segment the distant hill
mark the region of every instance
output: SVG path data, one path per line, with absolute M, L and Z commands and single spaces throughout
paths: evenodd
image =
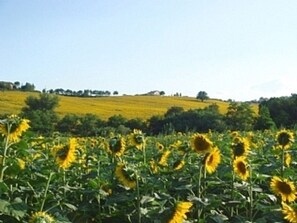
M 58 96 L 60 100 L 59 102 L 59 106 L 56 111 L 60 116 L 71 113 L 79 115 L 90 113 L 97 115 L 100 118 L 105 120 L 114 115 L 122 114 L 126 119 L 137 118 L 147 119 L 155 115 L 163 115 L 170 107 L 177 106 L 184 108 L 185 110 L 192 109 L 203 108 L 215 103 L 218 105 L 221 112 L 225 113 L 229 104 L 228 102 L 212 99 L 202 102 L 192 97 L 159 96 L 119 96 L 97 97 L 78 97 Z M 38 97 L 39 93 L 35 92 L 9 91 L 0 91 L 0 115 L 7 114 L 18 114 L 25 105 L 25 99 L 30 95 Z M 253 107 L 254 111 L 258 111 L 258 105 L 254 104 Z

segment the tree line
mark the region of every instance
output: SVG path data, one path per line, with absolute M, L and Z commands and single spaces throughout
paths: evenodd
M 259 115 L 255 114 L 249 103 L 242 103 L 230 102 L 226 114 L 220 114 L 217 104 L 213 104 L 203 109 L 199 108 L 195 109 L 185 110 L 181 107 L 170 107 L 164 115 L 155 115 L 147 120 L 143 120 L 139 118 L 128 119 L 119 114 L 109 117 L 108 120 L 103 120 L 93 114 L 80 115 L 72 114 L 68 114 L 60 118 L 55 111 L 59 104 L 59 99 L 57 95 L 45 93 L 40 93 L 39 97 L 31 96 L 27 97 L 25 101 L 25 105 L 22 109 L 21 116 L 30 120 L 31 130 L 41 134 L 50 134 L 57 132 L 79 136 L 93 136 L 100 135 L 105 136 L 113 132 L 121 134 L 127 133 L 134 129 L 140 129 L 148 135 L 153 135 L 165 133 L 194 131 L 201 132 L 206 132 L 210 130 L 221 132 L 227 130 L 242 130 L 247 131 L 256 129 L 259 130 L 279 127 L 278 126 L 279 123 L 274 121 L 267 106 L 261 105 Z
M 80 115 L 72 114 L 67 114 L 63 117 L 59 117 L 55 111 L 59 104 L 59 99 L 57 95 L 45 93 L 40 93 L 38 97 L 30 96 L 25 100 L 25 105 L 22 109 L 21 116 L 30 120 L 31 130 L 38 133 L 50 135 L 55 132 L 79 136 L 106 136 L 112 133 L 126 134 L 134 129 L 140 129 L 148 135 L 153 135 L 177 132 L 207 132 L 210 130 L 220 132 L 228 130 L 233 131 L 245 131 L 260 130 L 282 128 L 296 128 L 297 122 L 297 95 L 293 94 L 289 97 L 271 98 L 267 100 L 263 100 L 259 105 L 259 110 L 258 115 L 253 111 L 250 104 L 246 102 L 229 102 L 226 114 L 220 114 L 218 105 L 212 104 L 205 108 L 201 108 L 185 110 L 182 107 L 174 106 L 168 109 L 164 115 L 155 115 L 146 120 L 138 118 L 128 119 L 120 115 L 114 115 L 105 120 L 93 114 Z
M 43 90 L 43 93 L 47 93 L 61 95 L 68 96 L 85 97 L 93 97 L 110 96 L 111 94 L 116 95 L 120 94 L 117 92 L 119 91 L 113 91 L 113 93 L 107 90 L 93 90 L 89 89 L 74 91 L 76 90 L 71 90 L 69 89 L 65 90 L 62 88 L 59 88 L 55 89 Z
M 15 81 L 14 83 L 12 82 L 0 81 L 0 90 L 14 90 L 31 91 L 35 91 L 35 85 L 31 83 L 26 82 L 25 84 L 21 84 L 19 81 Z

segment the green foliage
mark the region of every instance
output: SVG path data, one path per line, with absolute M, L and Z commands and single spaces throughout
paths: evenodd
M 139 118 L 133 118 L 135 119 L 130 119 L 125 123 L 125 127 L 126 125 L 129 129 L 133 130 L 134 129 L 140 129 L 146 132 L 147 130 L 147 123 L 141 119 Z
M 12 201 L 2 200 L 0 198 L 0 210 L 2 217 L 1 215 L 0 220 L 4 220 L 4 222 L 17 222 L 25 216 L 25 215 L 27 211 L 27 206 L 23 201 L 21 198 L 17 197 Z M 17 220 L 19 220 L 18 221 L 14 221 Z
M 13 85 L 11 82 L 0 81 L 0 90 L 12 90 L 14 86 Z
M 257 130 L 274 129 L 276 128 L 276 126 L 270 115 L 270 113 L 267 107 L 265 106 L 260 106 L 259 110 L 259 114 L 256 120 L 254 128 Z
M 102 120 L 93 114 L 88 114 L 81 116 L 71 114 L 65 115 L 59 122 L 56 114 L 53 110 L 58 104 L 57 98 L 47 94 L 41 94 L 40 99 L 29 97 L 26 101 L 28 106 L 23 108 L 23 115 L 32 121 L 32 130 L 37 132 L 49 134 L 55 131 L 80 136 L 86 136 L 105 135 L 109 132 L 114 131 L 118 133 L 124 134 L 136 129 L 141 129 L 148 134 L 153 135 L 161 133 L 183 132 L 192 131 L 207 132 L 210 130 L 221 132 L 227 129 L 236 130 L 251 130 L 254 126 L 254 114 L 252 108 L 246 103 L 237 103 L 233 102 L 229 104 L 228 111 L 225 116 L 220 113 L 218 105 L 211 104 L 203 109 L 192 109 L 185 111 L 182 107 L 176 106 L 170 107 L 163 116 L 152 116 L 149 120 L 145 121 L 136 118 L 129 120 L 120 114 L 111 116 L 106 122 Z M 260 125 L 260 118 L 257 123 Z
M 208 92 L 203 91 L 199 91 L 196 97 L 196 99 L 198 99 L 202 101 L 203 102 L 205 100 L 209 99 L 209 97 L 207 93 Z
M 48 111 L 36 110 L 31 110 L 33 111 L 29 111 L 23 114 L 24 117 L 28 118 L 31 122 L 30 126 L 32 131 L 48 135 L 52 133 L 55 129 L 55 126 L 58 120 L 58 116 L 55 113 L 55 112 L 47 110 Z
M 90 114 L 85 114 L 80 120 L 80 124 L 78 129 L 79 135 L 84 136 L 93 136 L 97 135 L 98 129 L 100 126 L 101 128 L 104 122 L 95 116 L 96 115 Z
M 263 106 L 267 107 L 273 120 L 278 128 L 282 127 L 287 128 L 293 128 L 297 123 L 297 94 L 293 94 L 289 97 L 270 98 L 269 100 L 265 100 L 260 103 L 260 107 Z
M 22 116 L 25 117 L 31 121 L 31 127 L 32 131 L 33 131 L 45 134 L 49 134 L 53 132 L 58 121 L 58 117 L 55 111 L 54 110 L 58 105 L 59 101 L 57 96 L 44 93 L 43 94 L 39 94 L 39 98 L 33 97 L 34 96 L 29 96 L 25 101 L 26 105 L 22 110 Z
M 172 117 L 176 115 L 180 115 L 183 111 L 184 113 L 184 109 L 182 107 L 176 106 L 172 106 L 174 107 L 170 107 L 164 115 L 165 118 Z
M 148 123 L 148 130 L 151 134 L 156 135 L 163 132 L 164 128 L 163 129 L 164 125 L 164 120 L 162 116 L 160 115 L 155 115 L 151 117 L 148 121 L 149 125 Z
M 26 82 L 26 84 L 21 86 L 21 88 L 19 88 L 23 91 L 34 91 L 35 89 L 35 85 L 33 84 L 29 84 L 31 83 Z
M 206 173 L 204 166 L 207 155 L 194 152 L 191 146 L 192 133 L 151 136 L 142 135 L 146 145 L 140 151 L 129 141 L 131 135 L 116 136 L 125 142 L 126 149 L 122 156 L 116 156 L 107 148 L 106 143 L 112 140 L 115 136 L 97 137 L 77 137 L 76 160 L 67 170 L 59 168 L 52 148 L 68 141 L 68 137 L 63 137 L 58 134 L 44 138 L 24 137 L 19 141 L 8 143 L 5 136 L 0 139 L 0 156 L 5 158 L 5 162 L 2 161 L 3 178 L 0 182 L 0 222 L 27 223 L 33 213 L 40 211 L 47 211 L 58 223 L 125 222 L 139 222 L 143 223 L 158 222 L 167 222 L 173 215 L 177 202 L 184 201 L 191 201 L 193 205 L 187 214 L 187 223 L 199 222 L 283 222 L 280 197 L 273 194 L 270 188 L 270 181 L 272 176 L 278 176 L 282 168 L 284 177 L 296 182 L 296 162 L 292 162 L 291 166 L 285 165 L 280 157 L 282 153 L 281 149 L 271 149 L 278 144 L 275 140 L 276 130 L 270 130 L 262 132 L 237 132 L 239 136 L 249 138 L 250 150 L 246 158 L 251 176 L 245 181 L 241 180 L 232 169 L 232 145 L 234 135 L 229 132 L 210 132 L 206 135 L 221 152 L 221 162 L 213 174 Z M 125 186 L 115 173 L 118 164 L 125 164 L 123 175 L 129 179 L 137 182 L 135 189 Z M 212 114 L 218 109 L 214 105 L 206 109 L 189 111 L 190 116 Z M 294 161 L 296 157 L 296 142 L 292 142 L 292 146 L 284 151 L 291 154 Z M 159 162 L 167 151 L 169 152 L 164 165 Z M 178 170 L 174 169 L 179 161 L 184 161 L 184 165 Z M 77 117 L 68 117 L 69 123 L 77 121 Z M 88 123 L 96 118 L 90 115 L 86 117 Z M 25 162 L 25 166 L 19 167 L 19 158 Z M 179 115 L 189 114 L 182 111 Z M 156 123 L 160 118 L 156 117 Z M 162 143 L 163 147 L 157 146 Z
M 108 126 L 116 128 L 121 125 L 125 125 L 125 124 L 127 121 L 127 119 L 121 115 L 119 114 L 120 115 L 115 115 L 110 117 L 107 122 L 107 124 Z
M 69 114 L 65 116 L 58 122 L 57 126 L 57 130 L 62 133 L 71 134 L 69 135 L 86 136 L 94 136 L 98 134 L 100 128 L 101 128 L 105 127 L 106 123 L 93 114 L 87 114 L 83 116 L 79 116 L 74 114 Z
M 62 133 L 69 133 L 75 135 L 79 134 L 79 126 L 81 123 L 80 118 L 78 115 L 72 114 L 67 114 L 60 120 L 59 121 L 57 125 L 57 130 Z
M 228 129 L 233 130 L 239 130 L 248 131 L 253 129 L 253 127 L 255 119 L 255 115 L 253 111 L 248 103 L 241 103 L 231 102 L 229 105 L 228 110 L 225 117 L 225 121 Z
M 164 116 L 165 117 L 155 116 L 148 121 L 149 125 L 149 133 L 155 134 L 169 132 L 183 132 L 192 131 L 207 132 L 210 130 L 219 131 L 223 131 L 226 127 L 223 119 L 223 115 L 219 111 L 217 105 L 213 104 L 203 109 L 191 109 L 187 111 L 184 111 L 183 108 L 174 106 L 168 109 Z
M 24 113 L 25 112 L 35 110 L 48 111 L 46 110 L 52 111 L 56 108 L 57 108 L 59 104 L 59 100 L 57 96 L 45 93 L 41 93 L 43 94 L 39 94 L 39 97 L 30 96 L 26 98 L 25 102 L 26 106 L 22 109 Z

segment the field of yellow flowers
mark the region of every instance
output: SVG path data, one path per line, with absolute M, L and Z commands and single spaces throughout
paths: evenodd
M 207 107 L 210 105 L 215 104 L 219 106 L 219 109 L 222 114 L 226 113 L 229 103 L 223 101 L 212 99 L 202 102 L 193 97 L 153 96 L 121 96 L 99 97 L 80 97 L 58 96 L 59 100 L 59 105 L 56 111 L 61 117 L 68 114 L 84 115 L 88 113 L 94 114 L 100 118 L 105 120 L 114 115 L 121 115 L 127 119 L 138 118 L 145 120 L 150 118 L 154 115 L 162 115 L 171 107 L 176 106 L 181 107 L 185 110 L 203 108 Z M 38 96 L 39 93 L 35 92 L 7 91 L 0 91 L 0 115 L 9 114 L 19 114 L 25 105 L 25 101 L 28 96 Z M 257 115 L 258 108 L 258 104 L 252 104 L 252 108 Z
M 0 121 L 0 222 L 21 223 L 48 223 L 52 222 L 65 223 L 116 222 L 157 223 L 186 223 L 255 222 L 259 223 L 272 222 L 297 222 L 296 193 L 296 154 L 295 131 L 287 129 L 276 131 L 252 132 L 228 132 L 220 133 L 210 132 L 206 134 L 194 133 L 178 133 L 173 135 L 147 136 L 140 130 L 135 130 L 127 135 L 112 135 L 108 137 L 84 138 L 70 138 L 57 134 L 47 138 L 36 136 L 30 132 L 30 121 L 11 115 Z

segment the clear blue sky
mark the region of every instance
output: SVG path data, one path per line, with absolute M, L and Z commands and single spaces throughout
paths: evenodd
M 167 96 L 178 92 L 188 96 L 194 96 L 203 89 L 212 98 L 243 100 L 259 99 L 261 97 L 288 96 L 297 91 L 297 0 L 291 0 L 133 0 L 0 0 L 0 80 L 35 83 L 37 90 L 61 88 L 75 90 L 85 89 L 117 91 L 121 94 L 139 94 L 154 90 L 164 90 Z

